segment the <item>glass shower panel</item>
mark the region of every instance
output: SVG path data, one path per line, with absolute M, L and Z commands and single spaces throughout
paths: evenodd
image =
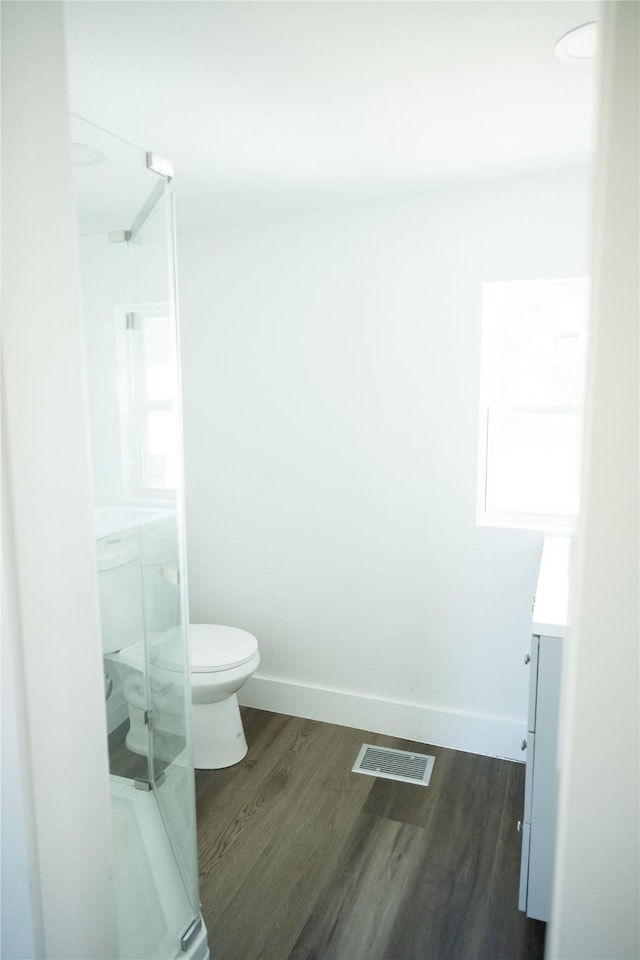
M 197 901 L 198 888 L 192 865 L 197 859 L 195 824 L 190 814 L 195 807 L 193 769 L 187 732 L 190 702 L 189 673 L 185 628 L 186 592 L 181 535 L 182 456 L 178 352 L 173 281 L 173 201 L 170 184 L 162 182 L 159 190 L 156 186 L 143 207 L 127 245 L 129 257 L 129 302 L 125 311 L 128 319 L 120 331 L 121 344 L 128 359 L 129 387 L 120 394 L 126 399 L 131 474 L 129 487 L 149 503 L 162 503 L 166 514 L 162 521 L 146 528 L 141 535 L 147 691 L 150 762 L 154 775 L 150 781 L 189 894 Z
M 190 731 L 190 701 L 183 526 L 181 432 L 174 279 L 173 208 L 170 181 L 149 169 L 146 153 L 79 118 L 72 117 L 72 130 L 86 365 L 95 506 L 95 529 L 110 750 L 114 844 L 113 861 L 121 958 L 164 958 L 182 955 L 185 936 L 199 920 L 194 784 Z

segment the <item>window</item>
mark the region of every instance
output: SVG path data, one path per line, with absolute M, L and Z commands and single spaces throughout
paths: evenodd
M 163 500 L 172 499 L 176 492 L 180 459 L 180 440 L 178 428 L 178 392 L 175 326 L 166 304 L 138 304 L 118 310 L 118 359 L 120 415 L 122 427 L 124 479 L 130 496 Z
M 492 282 L 483 284 L 481 347 L 480 418 L 477 524 L 564 531 L 572 529 L 579 508 L 580 450 L 589 284 L 586 278 L 551 280 Z

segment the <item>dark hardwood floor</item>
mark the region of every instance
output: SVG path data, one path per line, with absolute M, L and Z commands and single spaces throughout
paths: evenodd
M 149 761 L 147 757 L 134 753 L 127 748 L 125 738 L 129 728 L 129 720 L 126 720 L 111 733 L 108 738 L 109 760 L 110 773 L 128 779 L 149 779 Z M 161 744 L 165 751 L 164 755 L 169 757 L 178 756 L 184 746 L 184 739 L 179 737 L 164 733 Z M 154 759 L 154 771 L 156 777 L 160 776 L 168 765 L 168 760 Z
M 520 846 L 516 823 L 522 818 L 524 766 L 341 727 L 245 708 L 242 712 L 250 751 L 242 763 L 225 770 L 196 772 L 201 899 L 213 960 L 543 960 L 544 924 L 531 921 L 517 910 Z M 427 752 L 437 757 L 429 788 L 350 773 L 362 742 Z

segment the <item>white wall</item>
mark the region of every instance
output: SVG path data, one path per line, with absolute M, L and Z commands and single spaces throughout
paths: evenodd
M 603 82 L 601 106 L 594 268 L 592 335 L 587 386 L 582 515 L 576 543 L 576 598 L 572 630 L 567 647 L 560 759 L 560 802 L 553 912 L 547 956 L 553 958 L 636 960 L 640 954 L 640 841 L 639 818 L 640 778 L 639 639 L 639 458 L 638 327 L 640 312 L 639 279 L 639 136 L 640 96 L 638 3 L 606 3 L 603 30 Z
M 0 637 L 2 662 L 1 733 L 1 751 L 2 763 L 0 823 L 2 856 L 0 861 L 1 923 L 0 956 L 9 960 L 30 960 L 43 955 L 42 907 L 36 838 L 33 784 L 29 754 L 27 718 L 25 706 L 24 664 L 20 646 L 16 586 L 13 574 L 13 546 L 7 484 L 2 483 L 2 574 L 0 607 L 2 616 Z
M 475 524 L 481 283 L 486 280 L 572 276 L 586 273 L 588 179 L 582 170 L 447 190 L 407 201 L 360 204 L 179 235 L 189 563 L 192 620 L 225 622 L 249 629 L 259 638 L 262 660 L 258 675 L 244 690 L 245 702 L 484 753 L 521 758 L 519 741 L 524 732 L 527 676 L 523 666 L 542 538 L 533 532 L 478 529 Z
M 70 176 L 71 162 L 61 3 L 2 3 L 2 172 L 3 226 L 2 263 L 4 475 L 12 541 L 7 545 L 13 580 L 3 597 L 11 604 L 3 646 L 3 669 L 9 665 L 16 729 L 8 757 L 3 754 L 3 834 L 11 830 L 11 855 L 16 877 L 28 878 L 30 900 L 24 896 L 13 901 L 2 885 L 3 948 L 10 944 L 13 956 L 45 956 L 49 958 L 106 958 L 116 954 L 115 912 L 110 873 L 110 819 L 102 663 L 92 528 L 74 223 Z M 15 801 L 30 792 L 34 805 L 21 816 Z

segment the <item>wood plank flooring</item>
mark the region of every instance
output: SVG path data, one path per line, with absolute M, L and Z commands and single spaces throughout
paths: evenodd
M 149 761 L 147 756 L 143 756 L 132 752 L 126 746 L 125 738 L 129 730 L 129 720 L 126 720 L 113 731 L 108 737 L 109 761 L 110 773 L 128 779 L 149 779 Z M 170 757 L 177 756 L 184 748 L 184 738 L 169 734 L 155 734 L 156 740 L 164 750 L 164 755 Z M 169 764 L 167 760 L 154 759 L 154 771 L 156 777 L 160 776 Z
M 196 771 L 200 879 L 202 908 L 214 960 L 543 960 L 544 924 L 529 920 L 517 910 L 520 850 L 516 821 L 522 818 L 524 766 L 343 727 L 242 708 L 249 751 L 243 762 L 224 771 Z M 429 788 L 350 773 L 362 742 L 431 753 L 436 759 Z

